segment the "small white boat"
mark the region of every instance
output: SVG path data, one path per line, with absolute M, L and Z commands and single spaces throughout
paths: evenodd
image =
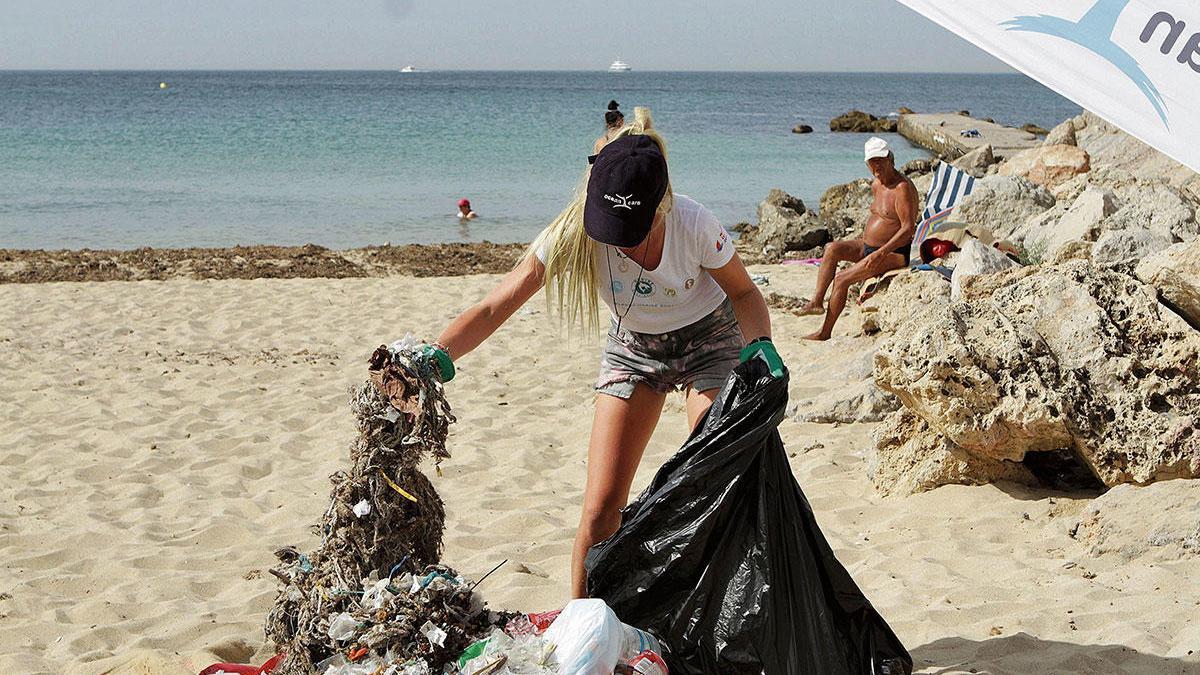
M 415 73 L 420 72 L 416 67 L 411 65 L 408 65 L 401 68 L 398 72 L 405 73 Z
M 631 66 L 624 62 L 618 59 L 611 63 L 608 69 L 609 72 L 627 72 L 631 71 Z

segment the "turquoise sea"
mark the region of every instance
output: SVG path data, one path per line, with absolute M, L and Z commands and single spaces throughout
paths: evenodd
M 10 72 L 0 72 L 0 248 L 120 248 L 314 243 L 341 248 L 386 242 L 527 241 L 563 206 L 578 183 L 610 97 L 631 111 L 634 105 L 649 105 L 668 142 L 674 188 L 705 203 L 727 224 L 753 219 L 756 206 L 771 187 L 780 187 L 814 205 L 826 186 L 866 175 L 860 154 L 865 135 L 828 133 L 828 119 L 854 107 L 882 115 L 903 106 L 926 111 L 966 109 L 1011 125 L 1033 122 L 1049 128 L 1080 108 L 1022 75 L 598 72 Z M 462 227 L 453 216 L 457 199 L 468 196 L 483 218 Z M 926 155 L 897 136 L 890 136 L 901 162 Z M 789 131 L 796 123 L 810 123 L 818 132 L 801 136 Z

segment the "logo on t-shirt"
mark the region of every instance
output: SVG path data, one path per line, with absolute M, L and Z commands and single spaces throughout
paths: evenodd
M 664 293 L 667 297 L 674 298 L 677 294 L 677 290 L 673 288 L 664 288 Z
M 684 288 L 686 290 L 691 290 L 695 283 L 695 278 L 689 278 L 685 281 Z
M 720 241 L 716 241 L 718 242 L 715 242 L 715 247 L 718 252 L 722 251 L 724 246 L 724 242 Z
M 623 282 L 619 280 L 612 280 L 612 291 L 614 295 L 620 294 L 623 290 Z
M 639 279 L 635 284 L 635 292 L 641 296 L 651 296 L 654 292 L 654 285 L 652 281 L 648 279 Z

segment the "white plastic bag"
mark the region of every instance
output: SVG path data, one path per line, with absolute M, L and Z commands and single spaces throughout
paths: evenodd
M 331 639 L 339 641 L 347 641 L 356 637 L 359 631 L 359 623 L 348 613 L 343 612 L 332 619 L 329 624 L 327 632 Z
M 602 599 L 581 599 L 570 601 L 542 636 L 556 645 L 555 654 L 559 664 L 559 675 L 611 675 L 621 658 L 625 642 L 623 625 Z

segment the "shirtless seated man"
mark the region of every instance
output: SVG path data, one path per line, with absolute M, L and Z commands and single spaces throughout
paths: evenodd
M 865 160 L 874 178 L 872 185 L 873 201 L 862 238 L 832 242 L 826 247 L 820 268 L 814 297 L 800 313 L 806 315 L 826 314 L 821 330 L 804 337 L 811 340 L 828 340 L 835 324 L 845 306 L 849 289 L 853 284 L 879 276 L 889 271 L 906 267 L 909 263 L 909 252 L 915 228 L 918 198 L 914 183 L 896 169 L 893 154 L 885 139 L 873 137 L 865 143 Z M 832 282 L 832 288 L 827 311 L 823 305 L 824 297 Z M 844 270 L 838 271 L 838 264 L 844 261 L 854 263 Z

